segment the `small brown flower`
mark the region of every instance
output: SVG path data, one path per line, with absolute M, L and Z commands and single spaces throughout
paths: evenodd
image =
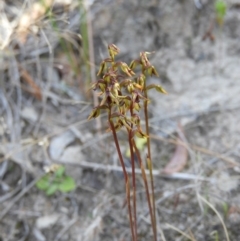
M 141 63 L 144 67 L 145 68 L 151 65 L 150 64 L 150 63 L 147 57 L 147 54 L 151 54 L 148 52 L 142 52 L 141 51 L 140 56 Z
M 90 119 L 95 118 L 99 116 L 100 114 L 100 109 L 97 107 L 93 109 L 88 118 L 88 120 L 92 120 Z
M 106 67 L 106 62 L 104 61 L 102 61 L 100 65 L 99 72 L 98 70 L 97 76 L 101 76 L 99 75 L 103 74 L 104 71 Z

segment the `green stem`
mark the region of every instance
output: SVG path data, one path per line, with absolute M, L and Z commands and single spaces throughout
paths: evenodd
M 82 16 L 81 19 L 79 26 L 80 26 L 80 34 L 81 32 L 83 50 L 82 54 L 83 54 L 82 58 L 84 63 L 84 67 L 86 72 L 86 83 L 85 87 L 87 90 L 90 86 L 91 76 L 91 67 L 89 63 L 90 61 L 89 55 L 90 57 L 89 48 L 89 35 L 88 17 L 88 11 L 85 5 L 83 0 L 80 0 L 79 3 L 79 8 L 80 16 Z M 93 62 L 92 64 L 94 64 Z

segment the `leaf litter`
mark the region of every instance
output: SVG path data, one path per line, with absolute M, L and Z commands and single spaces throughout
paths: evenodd
M 224 154 L 239 142 L 239 85 L 238 87 L 239 72 L 238 42 L 236 43 L 239 28 L 232 23 L 239 21 L 232 9 L 227 9 L 226 27 L 223 31 L 222 42 L 214 31 L 215 43 L 201 42 L 198 36 L 191 36 L 191 30 L 197 31 L 192 20 L 196 13 L 191 4 L 182 2 L 162 1 L 159 6 L 149 6 L 149 2 L 139 4 L 137 12 L 133 1 L 116 4 L 103 0 L 103 8 L 99 3 L 94 6 L 93 27 L 97 42 L 97 50 L 102 54 L 101 41 L 112 42 L 112 38 L 117 40 L 116 44 L 123 48 L 123 56 L 135 55 L 143 47 L 150 51 L 156 51 L 153 58 L 160 71 L 160 81 L 166 83 L 169 95 L 160 101 L 151 101 L 157 116 L 154 125 L 166 132 L 165 125 L 185 118 L 189 120 L 184 124 L 185 135 L 189 143 L 201 146 L 220 154 Z M 31 228 L 38 218 L 48 216 L 46 213 L 60 214 L 66 219 L 65 226 L 75 215 L 81 220 L 67 230 L 60 240 L 75 240 L 84 234 L 95 240 L 113 240 L 117 237 L 123 240 L 128 240 L 128 228 L 126 224 L 125 210 L 121 209 L 123 192 L 120 179 L 116 175 L 86 166 L 93 161 L 101 163 L 101 165 L 112 164 L 112 146 L 106 146 L 107 157 L 99 154 L 101 147 L 95 148 L 89 145 L 86 150 L 87 154 L 86 165 L 78 178 L 79 185 L 74 194 L 58 195 L 48 199 L 35 189 L 31 189 L 9 212 L 0 228 L 0 236 L 4 235 L 9 237 L 6 231 L 13 227 L 12 231 L 19 234 L 25 230 L 15 224 L 17 219 L 24 219 Z M 6 72 L 1 70 L 1 97 L 5 96 L 12 114 L 12 121 L 6 116 L 5 109 L 0 105 L 4 120 L 8 122 L 8 131 L 1 127 L 1 153 L 10 164 L 2 179 L 7 185 L 12 174 L 12 162 L 24 167 L 27 172 L 27 178 L 32 179 L 36 170 L 40 171 L 43 165 L 55 159 L 64 161 L 80 159 L 78 145 L 73 134 L 66 134 L 69 124 L 83 119 L 88 115 L 84 112 L 79 115 L 79 109 L 71 104 L 72 97 L 59 91 L 56 96 L 61 100 L 68 98 L 68 102 L 59 101 L 57 108 L 52 105 L 52 100 L 47 99 L 45 124 L 41 122 L 39 136 L 28 132 L 17 121 L 15 113 L 25 109 L 20 107 L 30 106 L 37 112 L 37 116 L 41 115 L 42 102 L 38 101 L 40 95 L 45 96 L 45 83 L 38 86 L 39 80 L 32 75 L 32 84 L 25 84 L 35 95 L 21 90 L 18 80 L 17 65 L 11 69 L 11 80 Z M 158 207 L 160 221 L 167 240 L 174 240 L 180 236 L 169 230 L 164 224 L 168 223 L 186 230 L 190 227 L 197 241 L 203 241 L 212 238 L 210 234 L 214 229 L 213 215 L 210 211 L 203 218 L 196 204 L 195 190 L 193 188 L 183 193 L 186 197 L 184 203 L 172 204 L 171 198 L 167 198 Z M 229 217 L 239 208 L 240 204 L 236 195 L 239 191 L 239 184 L 229 163 L 222 163 L 219 157 L 211 166 L 204 166 L 209 158 L 209 154 L 203 154 L 199 172 L 203 175 L 219 179 L 214 185 L 204 181 L 199 184 L 200 190 L 205 196 L 217 195 L 231 206 L 233 197 L 236 209 L 230 210 Z M 46 19 L 42 11 L 36 11 L 33 18 L 25 25 L 19 39 L 22 43 L 21 47 L 9 46 L 18 52 L 17 60 L 21 59 L 24 63 L 37 62 L 32 67 L 40 77 L 45 68 L 39 65 L 38 61 L 45 61 L 49 50 L 46 39 L 41 30 L 45 31 L 49 25 L 40 24 Z M 195 163 L 187 164 L 186 149 L 180 147 L 181 140 L 178 136 L 175 152 L 170 158 L 170 146 L 152 142 L 156 147 L 154 160 L 162 160 L 164 156 L 173 163 L 167 171 L 171 173 L 192 171 L 191 167 Z M 61 129 L 62 133 L 54 136 L 50 141 L 49 151 L 50 157 L 46 154 L 40 163 L 33 163 L 30 151 L 22 152 L 24 146 L 19 144 L 22 137 L 40 138 L 54 129 Z M 156 190 L 159 200 L 163 192 L 170 189 L 173 193 L 184 185 L 186 181 L 168 181 L 156 178 Z M 10 17 L 2 21 L 7 27 L 1 42 L 1 48 L 6 48 L 11 42 L 13 19 L 18 8 L 9 12 L 9 5 L 6 12 Z M 56 220 L 47 223 L 51 228 L 42 228 L 42 240 L 54 240 L 56 230 L 62 229 Z M 91 212 L 106 195 L 111 195 L 112 199 L 103 206 L 99 217 L 89 217 Z M 141 233 L 143 240 L 152 240 L 146 215 L 140 222 Z M 66 27 L 66 32 L 79 28 L 79 16 L 76 12 L 68 14 L 71 28 Z M 208 11 L 197 12 L 201 31 L 208 28 L 204 22 L 209 19 Z M 239 226 L 233 222 L 229 225 L 228 220 L 224 220 L 232 236 L 239 241 Z M 97 196 L 97 191 L 87 187 L 91 180 L 97 183 L 105 183 L 100 187 L 105 190 L 105 194 Z M 40 217 L 34 216 L 36 200 L 42 200 Z M 47 37 L 53 50 L 57 45 L 50 33 L 55 31 L 46 31 Z M 67 80 L 61 79 L 61 72 L 55 86 L 68 82 L 75 83 L 75 79 Z M 172 12 L 182 16 L 183 10 L 187 10 L 183 22 L 181 17 L 176 21 L 172 16 Z M 48 120 L 63 118 L 70 121 L 64 125 Z M 237 150 L 229 156 L 239 163 L 239 154 Z M 36 118 L 31 112 L 20 118 L 32 120 Z M 31 5 L 26 5 L 30 8 L 24 8 L 24 15 L 32 11 Z M 17 124 L 21 132 L 13 133 L 15 129 L 11 123 Z M 82 128 L 95 130 L 95 126 L 87 125 Z M 158 129 L 152 127 L 154 134 L 162 134 Z M 4 1 L 6 3 L 19 4 L 19 1 Z M 22 216 L 13 213 L 23 209 Z M 171 134 L 176 131 L 175 126 L 167 133 Z M 1 59 L 2 66 L 7 66 L 5 59 Z M 3 53 L 10 58 L 12 51 Z M 78 90 L 74 85 L 76 95 L 79 101 Z M 221 210 L 219 203 L 214 203 L 217 209 Z M 5 210 L 6 204 L 4 202 L 0 209 Z M 9 154 L 20 149 L 21 153 Z M 157 161 L 153 165 L 159 171 Z M 215 174 L 215 170 L 221 170 L 219 175 Z M 51 87 L 46 94 L 53 93 Z M 25 183 L 23 177 L 18 183 Z M 224 237 L 220 229 L 219 237 Z M 73 165 L 71 173 L 77 168 Z M 210 3 L 204 3 L 208 9 Z M 111 19 L 111 24 L 105 20 Z M 218 55 L 220 48 L 222 56 Z M 30 163 L 32 168 L 26 168 Z M 34 87 L 33 81 L 39 89 Z M 9 132 L 13 138 L 9 138 Z M 84 138 L 85 132 L 81 132 Z

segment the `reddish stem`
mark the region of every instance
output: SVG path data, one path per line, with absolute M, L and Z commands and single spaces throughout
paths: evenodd
M 110 120 L 111 112 L 110 110 L 109 117 L 109 122 L 112 132 L 115 144 L 118 154 L 119 158 L 123 171 L 126 187 L 126 196 L 128 205 L 128 209 L 130 225 L 131 228 L 132 238 L 133 241 L 136 241 L 135 236 L 134 228 L 133 223 L 132 214 L 130 198 L 130 186 L 129 179 L 125 166 L 122 155 L 119 144 L 115 128 L 113 123 L 111 119 Z
M 155 200 L 154 183 L 152 169 L 151 149 L 150 144 L 149 130 L 149 126 L 148 119 L 149 119 L 148 114 L 148 104 L 147 100 L 145 100 L 144 103 L 144 107 L 145 123 L 146 133 L 148 137 L 147 140 L 147 148 L 148 150 L 147 159 L 149 159 L 150 168 L 148 164 L 148 166 L 150 173 L 151 188 L 152 194 L 152 198 L 153 216 L 154 222 L 153 226 L 154 232 L 154 241 L 157 241 L 157 236 L 156 219 L 156 213 Z M 145 82 L 144 91 L 145 98 L 148 99 L 148 97 L 146 89 L 146 84 Z
M 144 182 L 146 193 L 146 195 L 148 203 L 149 209 L 151 220 L 153 230 L 153 234 L 155 230 L 154 229 L 154 219 L 153 212 L 152 208 L 150 195 L 149 190 L 147 179 L 143 163 L 141 157 L 141 156 L 137 147 L 134 139 L 132 139 L 132 143 L 138 160 L 140 168 L 141 168 L 142 174 L 142 175 Z M 156 238 L 155 236 L 154 234 L 154 238 Z
M 128 130 L 129 140 L 129 144 L 131 160 L 132 172 L 132 178 L 133 194 L 133 209 L 134 223 L 135 235 L 137 241 L 137 218 L 136 201 L 136 185 L 135 168 L 135 164 L 133 148 L 132 141 L 133 136 L 132 135 L 132 130 L 130 130 L 129 132 Z

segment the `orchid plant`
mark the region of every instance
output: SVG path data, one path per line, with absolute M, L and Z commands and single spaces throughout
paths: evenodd
M 167 93 L 162 86 L 154 84 L 147 85 L 147 76 L 159 76 L 155 68 L 148 59 L 149 52 L 140 52 L 140 58 L 132 61 L 129 65 L 124 62 L 119 61 L 115 61 L 115 57 L 120 51 L 118 47 L 113 44 L 108 46 L 109 57 L 102 61 L 97 75 L 100 78 L 93 84 L 92 89 L 100 91 L 99 96 L 101 100 L 100 104 L 93 109 L 88 119 L 97 118 L 103 111 L 107 111 L 109 128 L 112 133 L 118 155 L 124 176 L 127 203 L 132 239 L 134 241 L 138 241 L 137 228 L 137 211 L 136 184 L 135 165 L 134 156 L 136 155 L 144 183 L 154 237 L 154 241 L 157 241 L 156 217 L 154 191 L 154 184 L 152 170 L 152 165 L 149 133 L 148 116 L 148 106 L 149 102 L 148 95 L 149 90 L 154 89 L 163 94 Z M 130 151 L 131 167 L 131 178 L 127 171 L 123 158 L 123 154 L 120 147 L 117 132 L 122 129 L 126 129 L 127 138 Z M 136 137 L 148 139 L 147 140 L 146 168 L 136 144 L 136 143 Z M 141 119 L 139 113 L 142 109 L 144 113 L 145 125 L 144 131 L 141 126 Z M 150 177 L 150 188 L 146 173 L 145 168 L 149 169 Z M 138 68 L 140 69 L 139 74 L 133 72 Z

